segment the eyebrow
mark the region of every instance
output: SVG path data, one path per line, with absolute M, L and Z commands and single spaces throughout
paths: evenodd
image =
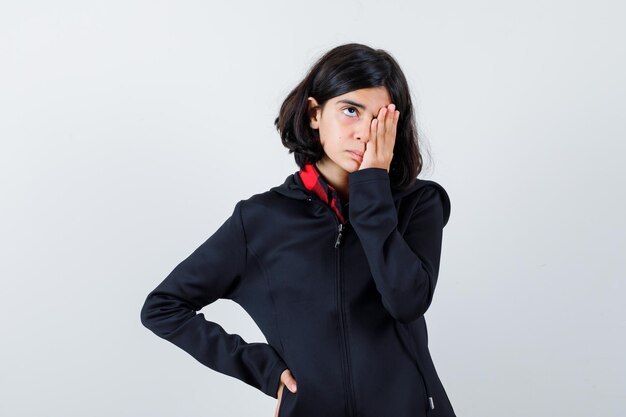
M 352 105 L 359 108 L 363 110 L 367 110 L 366 109 L 365 105 L 362 104 L 348 99 L 341 99 L 343 100 L 338 100 L 337 103 L 343 103 Z

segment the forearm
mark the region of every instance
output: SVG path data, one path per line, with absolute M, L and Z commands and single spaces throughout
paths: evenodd
M 372 168 L 350 174 L 350 221 L 361 243 L 377 289 L 381 295 L 383 305 L 396 320 L 403 322 L 409 322 L 418 318 L 426 312 L 432 301 L 437 280 L 441 245 L 443 222 L 443 206 L 437 191 L 431 187 L 423 191 L 423 198 L 413 214 L 404 236 L 398 230 L 397 210 L 394 203 L 387 172 L 383 169 Z

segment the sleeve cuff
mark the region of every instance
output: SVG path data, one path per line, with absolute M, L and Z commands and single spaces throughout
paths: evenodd
M 389 181 L 389 176 L 387 170 L 383 168 L 371 167 L 360 170 L 355 171 L 349 174 L 349 184 L 353 184 L 375 180 L 385 180 Z
M 289 368 L 282 359 L 279 359 L 274 366 L 270 374 L 269 380 L 268 391 L 266 391 L 266 394 L 276 399 L 278 398 L 278 389 L 280 381 L 280 377 L 283 371 Z

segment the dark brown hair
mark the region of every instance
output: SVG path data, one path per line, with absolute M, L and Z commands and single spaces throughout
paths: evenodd
M 307 107 L 307 97 L 312 96 L 321 107 L 331 98 L 359 89 L 374 87 L 385 87 L 400 114 L 398 122 L 392 160 L 389 173 L 391 186 L 401 189 L 411 184 L 422 170 L 423 159 L 420 150 L 413 106 L 407 81 L 397 62 L 387 51 L 356 43 L 348 43 L 334 48 L 327 52 L 314 64 L 305 77 L 288 95 L 282 104 L 278 116 L 274 122 L 283 144 L 294 155 L 297 164 L 301 169 L 305 164 L 318 162 L 325 154 L 319 138 L 319 131 L 310 128 Z

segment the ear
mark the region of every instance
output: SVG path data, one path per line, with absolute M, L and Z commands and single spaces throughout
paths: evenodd
M 309 123 L 311 128 L 316 130 L 319 129 L 319 123 L 320 107 L 316 99 L 312 97 L 308 97 L 307 102 L 307 114 L 309 118 Z

